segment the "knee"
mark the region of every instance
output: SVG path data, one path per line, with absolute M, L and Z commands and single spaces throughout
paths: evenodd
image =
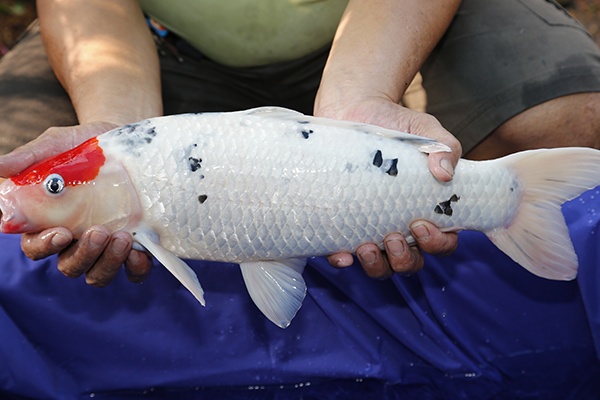
M 554 99 L 531 108 L 515 116 L 504 123 L 466 156 L 479 159 L 499 157 L 513 152 L 545 147 L 591 147 L 600 149 L 600 92 L 598 93 L 583 93 L 570 95 Z
M 573 133 L 575 134 L 574 141 L 577 142 L 570 145 L 572 146 L 580 146 L 591 147 L 600 149 L 600 92 L 578 95 L 581 97 L 580 102 L 581 108 L 573 110 L 574 112 Z

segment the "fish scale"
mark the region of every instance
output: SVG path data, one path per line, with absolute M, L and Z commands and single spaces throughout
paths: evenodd
M 482 165 L 471 171 L 459 168 L 456 180 L 448 185 L 438 184 L 427 170 L 425 154 L 413 150 L 414 145 L 406 141 L 376 136 L 353 125 L 346 127 L 324 127 L 316 123 L 299 123 L 297 118 L 283 121 L 258 115 L 239 114 L 222 125 L 218 114 L 182 115 L 176 120 L 155 120 L 152 125 L 156 135 L 150 143 L 138 139 L 139 157 L 128 157 L 133 152 L 122 143 L 120 134 L 105 134 L 99 142 L 105 152 L 120 158 L 133 176 L 141 176 L 133 182 L 142 197 L 146 221 L 158 221 L 152 227 L 158 232 L 163 246 L 181 257 L 240 262 L 251 260 L 277 259 L 328 254 L 332 249 L 350 251 L 366 241 L 381 242 L 386 234 L 399 230 L 406 234 L 410 222 L 423 217 L 446 229 L 494 226 L 510 217 L 520 196 L 507 190 L 512 174 L 505 168 L 489 170 Z M 435 213 L 436 204 L 449 199 L 455 193 L 461 198 L 454 206 L 455 214 L 451 217 Z M 191 155 L 203 161 L 197 171 L 191 172 L 188 159 Z M 378 150 L 384 159 L 380 168 L 373 164 L 373 159 Z M 142 124 L 131 135 L 143 136 L 148 127 Z M 398 175 L 387 174 L 393 159 Z M 208 197 L 204 204 L 197 201 L 200 194 Z M 307 139 L 301 132 L 312 131 Z M 480 175 L 487 177 L 482 187 Z M 483 191 L 468 188 L 485 187 Z M 460 213 L 464 207 L 471 211 Z
M 600 151 L 586 148 L 542 149 L 512 154 L 500 159 L 480 162 L 459 160 L 451 182 L 438 182 L 428 170 L 426 153 L 449 151 L 447 147 L 433 140 L 369 125 L 311 117 L 288 110 L 269 107 L 236 112 L 178 115 L 145 120 L 116 129 L 89 140 L 74 149 L 38 163 L 0 185 L 1 231 L 7 233 L 36 232 L 56 226 L 69 227 L 76 238 L 92 225 L 103 224 L 113 231 L 122 230 L 133 234 L 135 245 L 151 253 L 204 305 L 204 292 L 194 272 L 178 257 L 239 263 L 248 292 L 259 309 L 277 326 L 287 327 L 300 307 L 306 291 L 302 273 L 307 257 L 353 250 L 365 242 L 381 243 L 388 233 L 399 231 L 408 236 L 411 222 L 422 219 L 430 221 L 444 231 L 471 229 L 483 231 L 496 246 L 529 271 L 546 278 L 568 280 L 577 276 L 577 259 L 561 209 L 561 204 L 600 184 Z

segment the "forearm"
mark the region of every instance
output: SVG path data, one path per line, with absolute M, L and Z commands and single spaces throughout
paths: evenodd
M 351 0 L 340 22 L 325 69 L 315 105 L 315 114 L 333 114 L 345 106 L 339 103 L 359 101 L 371 97 L 386 98 L 397 104 L 413 78 L 444 33 L 457 10 L 460 0 Z
M 42 34 L 50 62 L 56 74 L 72 100 L 80 123 L 99 121 L 111 122 L 119 125 L 162 114 L 162 107 L 158 58 L 154 44 L 136 0 L 40 0 L 37 5 Z

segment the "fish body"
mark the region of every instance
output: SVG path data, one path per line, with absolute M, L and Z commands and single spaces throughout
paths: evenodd
M 155 118 L 118 128 L 92 139 L 69 152 L 34 166 L 0 185 L 1 231 L 11 233 L 38 231 L 53 226 L 67 226 L 77 235 L 95 223 L 132 233 L 134 240 L 158 259 L 203 303 L 203 292 L 193 271 L 178 257 L 239 263 L 251 297 L 266 316 L 282 328 L 288 325 L 299 308 L 306 290 L 301 274 L 307 257 L 353 250 L 364 242 L 381 243 L 386 234 L 399 231 L 408 237 L 410 224 L 417 219 L 429 220 L 446 232 L 467 229 L 483 231 L 498 247 L 531 272 L 552 279 L 574 279 L 577 269 L 577 261 L 560 208 L 562 203 L 600 184 L 600 151 L 583 148 L 526 151 L 497 160 L 476 162 L 460 159 L 452 182 L 438 182 L 428 170 L 426 153 L 448 151 L 447 147 L 433 140 L 368 125 L 310 117 L 288 110 L 269 107 L 229 113 L 189 114 Z

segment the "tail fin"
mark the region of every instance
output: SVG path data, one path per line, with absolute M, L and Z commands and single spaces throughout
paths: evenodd
M 576 278 L 578 263 L 564 218 L 561 207 L 563 203 L 576 197 L 585 191 L 600 185 L 600 151 L 588 148 L 558 148 L 527 151 L 513 154 L 498 160 L 514 170 L 523 188 L 523 197 L 516 215 L 510 226 L 505 229 L 498 229 L 487 233 L 492 242 L 515 261 L 534 274 L 545 278 L 559 280 L 570 280 Z

